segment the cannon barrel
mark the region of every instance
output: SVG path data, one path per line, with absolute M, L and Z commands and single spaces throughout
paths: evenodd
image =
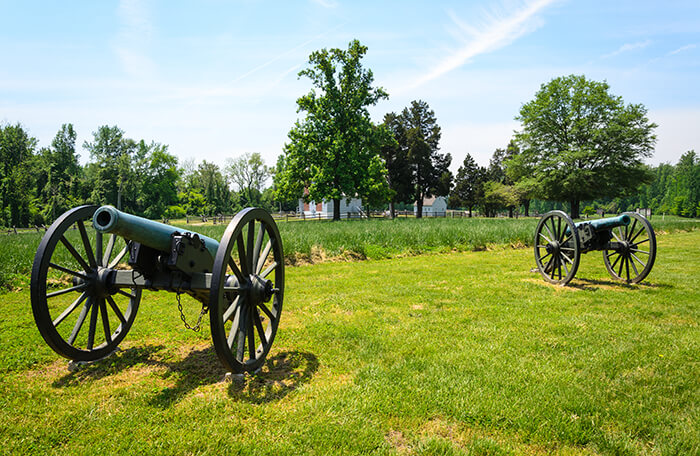
M 172 226 L 129 214 L 118 210 L 111 205 L 101 206 L 93 215 L 93 225 L 96 230 L 103 233 L 113 233 L 128 239 L 160 251 L 167 252 L 171 249 L 171 237 L 174 232 L 183 233 L 187 232 Z M 219 245 L 218 241 L 198 233 L 192 232 L 205 242 L 205 247 L 214 259 Z
M 595 231 L 608 230 L 620 226 L 628 226 L 631 220 L 630 216 L 626 214 L 623 214 L 616 217 L 605 218 L 593 220 L 589 222 L 580 222 L 576 223 L 577 227 L 582 224 L 588 223 L 592 226 Z

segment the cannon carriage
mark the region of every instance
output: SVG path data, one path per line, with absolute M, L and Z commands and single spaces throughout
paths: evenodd
M 556 210 L 547 213 L 540 219 L 535 232 L 534 247 L 535 261 L 540 274 L 550 283 L 565 285 L 575 276 L 579 266 L 581 254 L 593 251 L 602 251 L 604 263 L 608 272 L 614 279 L 630 283 L 638 283 L 645 279 L 653 267 L 656 254 L 656 240 L 654 231 L 649 221 L 642 215 L 632 212 L 625 212 L 620 216 L 576 223 L 564 212 Z
M 117 348 L 133 325 L 141 300 L 143 290 L 176 292 L 181 315 L 184 322 L 179 296 L 184 292 L 202 303 L 201 319 L 208 311 L 214 349 L 225 368 L 234 373 L 253 372 L 261 367 L 274 341 L 281 315 L 284 292 L 284 260 L 282 242 L 275 222 L 265 210 L 249 207 L 237 214 L 229 224 L 220 242 L 206 236 L 124 213 L 110 206 L 81 206 L 66 212 L 53 223 L 41 241 L 34 260 L 31 279 L 31 303 L 36 324 L 47 344 L 60 355 L 75 361 L 93 361 L 109 355 Z

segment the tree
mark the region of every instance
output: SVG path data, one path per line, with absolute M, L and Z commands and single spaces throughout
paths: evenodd
M 261 201 L 264 184 L 270 175 L 270 171 L 265 165 L 260 154 L 256 152 L 251 154 L 247 153 L 235 159 L 229 159 L 226 168 L 226 173 L 237 188 L 243 206 L 259 206 Z
M 423 198 L 434 196 L 445 196 L 450 192 L 452 181 L 452 176 L 449 170 L 451 159 L 451 154 L 438 154 L 441 132 L 434 113 L 424 101 L 414 100 L 409 107 L 405 108 L 398 118 L 393 112 L 387 116 L 399 122 L 398 126 L 391 129 L 400 133 L 394 137 L 405 155 L 410 175 L 410 191 L 417 204 L 417 218 L 422 217 Z
M 178 204 L 177 184 L 179 177 L 178 161 L 176 157 L 168 152 L 168 146 L 159 144 L 151 143 L 146 168 L 141 176 L 142 187 L 139 193 L 140 205 L 143 209 L 143 215 L 148 218 L 155 219 L 165 215 L 169 207 Z
M 361 60 L 368 50 L 356 40 L 352 40 L 347 50 L 335 49 L 315 51 L 309 57 L 309 66 L 298 74 L 310 78 L 314 89 L 297 100 L 298 111 L 306 114 L 305 118 L 299 120 L 288 134 L 290 141 L 285 147 L 285 166 L 278 178 L 278 198 L 299 198 L 308 188 L 307 198 L 314 201 L 333 200 L 333 220 L 340 220 L 340 199 L 356 195 L 364 199 L 376 199 L 377 194 L 387 194 L 386 169 L 379 155 L 381 138 L 372 123 L 367 108 L 388 97 L 384 89 L 373 87 L 373 72 L 362 67 Z
M 197 184 L 193 189 L 199 192 L 204 196 L 206 203 L 205 212 L 209 215 L 228 212 L 233 209 L 231 192 L 229 189 L 229 182 L 222 172 L 218 165 L 208 162 L 205 159 L 198 167 L 195 176 Z
M 468 208 L 469 212 L 469 217 L 472 217 L 472 209 L 480 202 L 483 197 L 484 191 L 483 187 L 486 174 L 486 170 L 478 165 L 470 154 L 467 154 L 462 164 L 459 168 L 455 181 L 455 185 L 450 197 L 450 203 L 454 206 L 463 206 Z
M 19 124 L 13 125 L 0 126 L 0 206 L 3 210 L 0 214 L 0 222 L 9 226 L 27 226 L 31 220 L 33 206 L 31 199 L 34 186 L 34 153 L 37 143 L 36 139 L 28 135 L 24 128 Z
M 93 134 L 93 142 L 85 141 L 83 147 L 90 152 L 90 156 L 93 161 L 88 166 L 86 170 L 92 191 L 89 198 L 92 202 L 100 204 L 112 204 L 121 208 L 123 195 L 128 194 L 127 199 L 135 202 L 137 194 L 135 190 L 136 174 L 133 170 L 133 163 L 136 158 L 136 143 L 132 140 L 124 137 L 124 132 L 116 126 L 101 126 Z M 125 210 L 132 209 L 131 204 L 124 204 Z
M 409 202 L 413 195 L 413 190 L 411 185 L 412 179 L 411 169 L 408 160 L 406 146 L 407 145 L 405 126 L 400 116 L 392 112 L 385 115 L 383 125 L 386 130 L 391 134 L 392 138 L 385 143 L 381 150 L 381 154 L 387 169 L 387 183 L 390 190 L 389 210 L 391 218 L 395 218 L 395 202 Z
M 41 160 L 42 164 L 38 178 L 40 182 L 37 186 L 41 198 L 44 204 L 43 214 L 45 218 L 52 221 L 62 213 L 79 204 L 77 192 L 82 172 L 75 149 L 76 133 L 72 124 L 63 124 L 61 128 L 57 133 L 52 142 L 51 148 L 41 150 Z
M 610 95 L 608 83 L 588 80 L 583 76 L 572 75 L 553 79 L 548 84 L 543 84 L 533 100 L 523 105 L 516 119 L 522 122 L 522 131 L 516 134 L 516 140 L 522 151 L 514 160 L 521 166 L 532 169 L 532 177 L 537 183 L 536 196 L 547 200 L 570 201 L 571 217 L 578 218 L 580 201 L 626 195 L 636 190 L 640 185 L 651 181 L 652 175 L 641 159 L 651 156 L 656 139 L 653 130 L 657 126 L 646 118 L 646 107 L 640 104 L 625 105 L 621 97 Z

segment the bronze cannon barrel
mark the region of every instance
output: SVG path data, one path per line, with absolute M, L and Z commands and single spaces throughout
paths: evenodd
M 175 233 L 183 233 L 190 232 L 172 226 L 129 214 L 118 210 L 110 205 L 100 207 L 93 215 L 93 225 L 96 230 L 103 233 L 112 233 L 160 251 L 167 252 L 171 249 L 171 236 Z M 204 241 L 205 247 L 214 259 L 220 242 L 195 232 L 191 232 Z

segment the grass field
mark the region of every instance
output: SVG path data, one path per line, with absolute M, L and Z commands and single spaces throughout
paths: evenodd
M 420 455 L 595 454 L 700 454 L 700 230 L 660 235 L 657 263 L 644 285 L 630 286 L 609 281 L 600 253 L 584 254 L 577 278 L 566 288 L 546 284 L 533 268 L 532 249 L 497 249 L 493 251 L 440 253 L 358 262 L 331 262 L 288 269 L 285 306 L 277 338 L 262 374 L 229 383 L 219 382 L 224 374 L 212 349 L 208 328 L 196 334 L 182 328 L 173 294 L 145 292 L 136 323 L 117 355 L 72 373 L 44 343 L 33 324 L 27 291 L 5 293 L 0 304 L 0 454 L 416 454 Z M 200 307 L 192 301 L 184 310 L 194 319 Z
M 531 246 L 538 218 L 505 219 L 473 218 L 452 219 L 448 218 L 418 219 L 406 219 L 384 220 L 378 219 L 335 222 L 328 221 L 282 222 L 278 224 L 284 244 L 285 254 L 288 264 L 316 263 L 332 260 L 378 259 L 432 252 L 469 251 L 504 246 Z M 35 253 L 43 233 L 30 232 L 16 235 L 0 234 L 0 289 L 26 287 Z M 700 229 L 700 219 L 686 219 L 668 216 L 663 220 L 658 216 L 651 220 L 656 231 L 671 232 Z M 201 233 L 215 239 L 220 239 L 227 225 L 199 224 L 185 225 L 184 220 L 174 225 Z

